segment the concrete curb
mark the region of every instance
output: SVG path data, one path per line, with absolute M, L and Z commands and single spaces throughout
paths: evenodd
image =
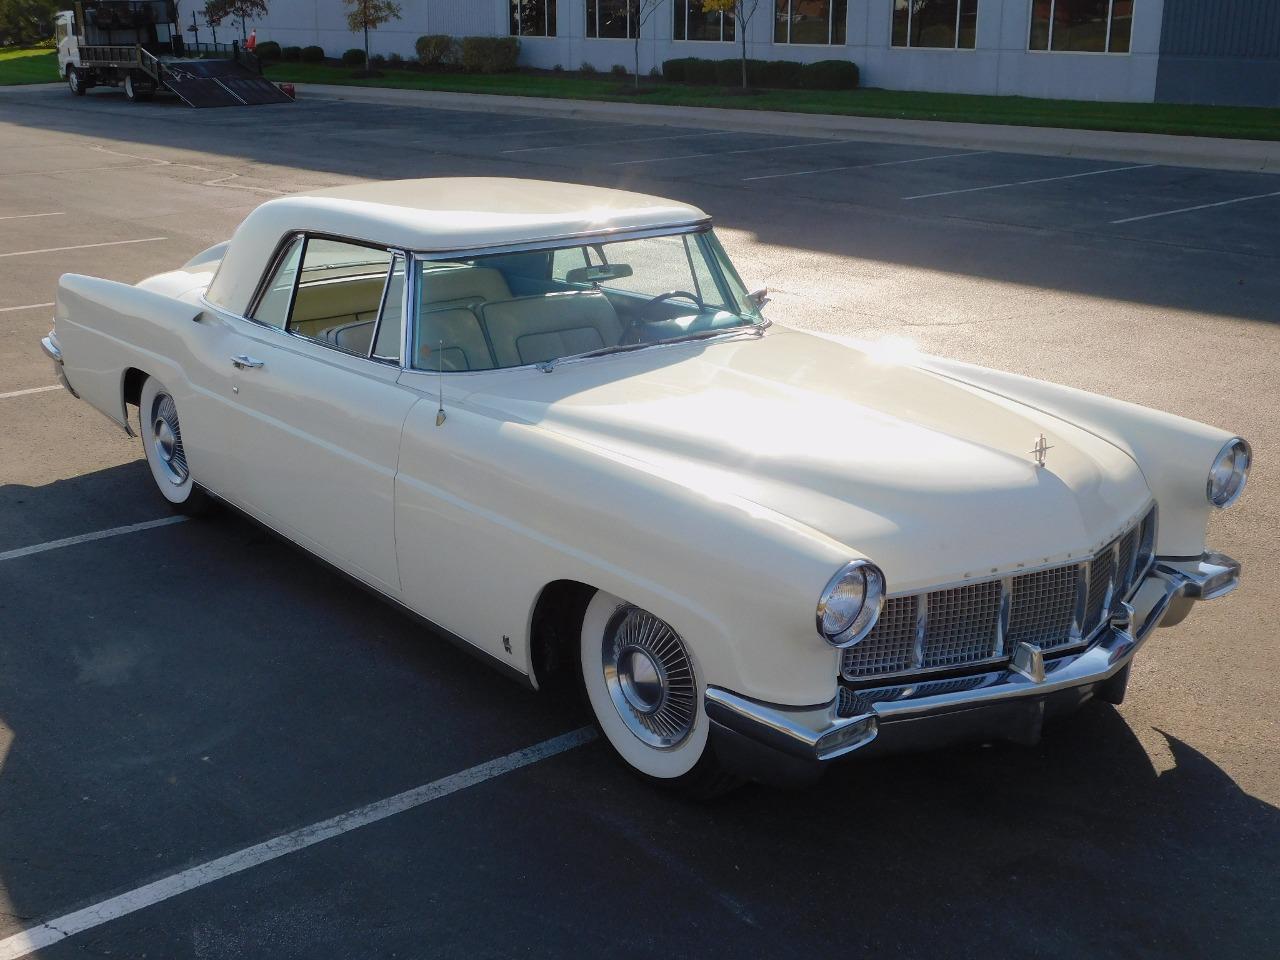
M 606 102 L 298 83 L 298 95 L 361 102 L 410 105 L 451 110 L 487 110 L 501 113 L 623 122 L 824 138 L 856 137 L 864 140 L 983 150 L 1244 171 L 1280 173 L 1280 142 L 1018 126 L 840 116 L 737 109 Z

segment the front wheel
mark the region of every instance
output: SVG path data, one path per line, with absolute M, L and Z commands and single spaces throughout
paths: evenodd
M 176 403 L 168 390 L 160 381 L 151 376 L 144 383 L 141 390 L 139 408 L 139 434 L 142 439 L 145 457 L 159 491 L 177 512 L 193 515 L 205 512 L 210 506 L 210 497 L 204 489 L 194 482 L 187 460 Z
M 695 662 L 685 642 L 663 619 L 600 590 L 587 605 L 581 629 L 580 677 L 584 694 L 600 732 L 618 757 L 635 772 L 652 783 L 692 797 L 709 798 L 739 785 L 739 779 L 721 768 L 708 741 L 709 722 L 702 707 L 702 691 Z
M 78 96 L 82 96 L 86 94 L 88 86 L 84 78 L 79 70 L 73 66 L 69 65 L 66 70 L 66 77 L 69 89 L 72 94 Z

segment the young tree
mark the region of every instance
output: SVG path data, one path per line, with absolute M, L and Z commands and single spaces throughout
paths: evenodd
M 747 39 L 749 22 L 759 7 L 760 0 L 701 0 L 703 10 L 707 12 L 719 12 L 724 15 L 732 15 L 735 19 L 735 26 L 741 45 L 742 85 L 745 90 L 748 86 L 747 71 Z
M 365 69 L 369 69 L 369 31 L 383 24 L 401 18 L 402 10 L 400 4 L 391 0 L 343 0 L 347 10 L 347 22 L 351 32 L 356 33 L 363 31 L 364 37 Z
M 226 18 L 239 18 L 243 40 L 247 39 L 246 19 L 264 16 L 268 10 L 266 0 L 206 0 L 204 11 L 206 20 L 212 29 Z
M 665 4 L 666 0 L 630 0 L 630 8 L 629 13 L 635 25 L 633 41 L 634 45 L 634 83 L 638 89 L 640 82 L 640 42 L 643 26 L 657 9 Z
M 32 44 L 53 36 L 55 16 L 60 7 L 56 0 L 0 0 L 0 46 L 11 44 Z

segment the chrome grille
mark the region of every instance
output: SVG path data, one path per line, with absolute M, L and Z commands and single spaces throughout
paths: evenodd
M 927 622 L 921 667 L 930 668 L 978 662 L 998 655 L 1001 581 L 991 581 L 928 593 L 927 598 Z
M 1012 651 L 1020 642 L 1026 642 L 1047 650 L 1070 643 L 1073 636 L 1072 628 L 1076 614 L 1078 586 L 1081 581 L 1081 568 L 1077 563 L 1019 575 L 1012 579 L 1009 624 L 1004 649 Z
M 1127 598 L 1148 567 L 1154 549 L 1155 507 L 1140 520 L 1085 562 L 1074 562 L 1004 578 L 887 599 L 877 624 L 865 640 L 842 653 L 841 676 L 852 681 L 961 668 L 1001 660 L 1020 643 L 1027 642 L 1047 651 L 1065 650 L 1091 639 L 1116 605 L 1113 597 Z
M 893 686 L 862 690 L 841 688 L 837 710 L 839 716 L 858 716 L 869 712 L 875 704 L 908 698 L 932 696 L 950 692 L 974 690 L 992 683 L 1000 674 L 989 673 L 973 676 L 923 682 L 918 684 Z

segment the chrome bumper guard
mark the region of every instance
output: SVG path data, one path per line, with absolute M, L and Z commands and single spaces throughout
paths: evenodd
M 55 372 L 60 383 L 73 397 L 80 398 L 69 382 L 65 374 L 62 353 L 55 332 L 51 330 L 48 335 L 41 340 L 41 347 L 44 353 L 53 361 Z
M 741 760 L 740 766 L 754 767 L 774 754 L 790 772 L 766 779 L 794 779 L 789 775 L 851 753 L 888 753 L 933 747 L 968 739 L 1005 739 L 1035 743 L 1047 708 L 1073 707 L 1096 695 L 1109 700 L 1117 693 L 1106 685 L 1126 668 L 1136 651 L 1177 601 L 1210 600 L 1226 595 L 1239 584 L 1240 563 L 1221 553 L 1208 552 L 1197 558 L 1158 558 L 1129 603 L 1122 603 L 1094 644 L 1082 651 L 1048 659 L 1034 645 L 1020 644 L 1007 667 L 985 676 L 968 689 L 937 689 L 942 683 L 920 681 L 916 686 L 857 715 L 842 716 L 840 695 L 824 706 L 792 707 L 767 704 L 712 685 L 705 693 L 705 708 L 721 750 Z

